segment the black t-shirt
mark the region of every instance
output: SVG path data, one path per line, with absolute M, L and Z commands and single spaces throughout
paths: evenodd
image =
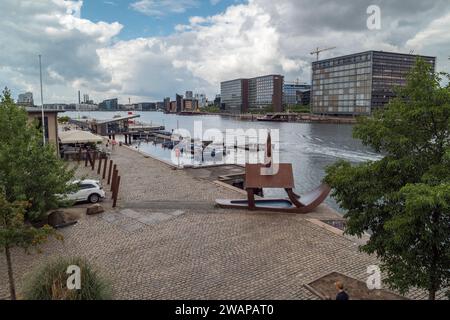
M 342 291 L 337 294 L 336 299 L 338 301 L 342 301 L 349 300 L 349 296 L 348 295 L 345 291 Z

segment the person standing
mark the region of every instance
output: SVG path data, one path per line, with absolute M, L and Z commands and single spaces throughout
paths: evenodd
M 336 296 L 336 300 L 339 301 L 344 301 L 349 300 L 349 295 L 346 293 L 344 285 L 341 281 L 337 281 L 335 284 L 336 288 L 338 291 L 337 295 Z
M 114 152 L 117 142 L 115 139 L 113 139 L 111 144 L 112 146 L 112 151 Z

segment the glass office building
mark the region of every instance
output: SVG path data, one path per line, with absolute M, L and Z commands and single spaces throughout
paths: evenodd
M 221 101 L 224 107 L 227 112 L 236 113 L 246 112 L 248 109 L 248 80 L 244 79 L 235 79 L 237 80 L 226 81 L 221 83 Z
M 378 108 L 382 108 L 394 95 L 394 87 L 406 85 L 406 75 L 413 66 L 418 56 L 378 51 L 369 51 L 341 57 L 314 62 L 312 68 L 312 80 L 311 103 L 313 113 L 318 114 L 355 116 L 360 115 L 369 115 Z M 419 56 L 426 61 L 435 67 L 435 57 Z
M 102 110 L 110 111 L 117 110 L 119 109 L 118 100 L 117 98 L 113 98 L 115 99 L 111 99 L 105 100 L 99 104 L 99 109 Z
M 305 104 L 302 101 L 301 97 L 302 97 L 301 93 L 303 93 L 307 92 L 311 90 L 311 86 L 306 84 L 301 84 L 297 83 L 293 82 L 295 83 L 285 83 L 283 86 L 283 103 L 286 105 L 294 105 Z
M 274 111 L 279 112 L 283 111 L 283 89 L 284 77 L 280 75 L 268 75 L 249 79 L 239 79 L 223 82 L 221 84 L 221 99 L 226 111 L 231 112 L 246 112 L 250 109 L 261 109 L 272 105 Z

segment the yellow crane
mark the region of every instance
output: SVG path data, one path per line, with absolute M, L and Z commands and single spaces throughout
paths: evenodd
M 337 48 L 336 47 L 332 47 L 323 49 L 321 49 L 318 47 L 317 46 L 316 50 L 310 53 L 312 55 L 316 55 L 316 61 L 319 61 L 319 56 L 321 52 L 332 50 Z

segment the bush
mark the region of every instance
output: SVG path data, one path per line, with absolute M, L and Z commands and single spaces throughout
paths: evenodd
M 40 267 L 29 275 L 25 280 L 23 295 L 25 300 L 107 300 L 111 299 L 111 291 L 109 282 L 99 276 L 98 272 L 83 258 L 73 257 L 75 258 L 59 258 Z M 67 280 L 70 275 L 66 273 L 67 269 L 71 265 L 75 265 L 81 268 L 81 290 L 69 290 L 67 287 Z
M 65 124 L 69 122 L 70 118 L 69 116 L 60 116 L 62 117 L 58 117 L 58 122 L 62 124 Z

